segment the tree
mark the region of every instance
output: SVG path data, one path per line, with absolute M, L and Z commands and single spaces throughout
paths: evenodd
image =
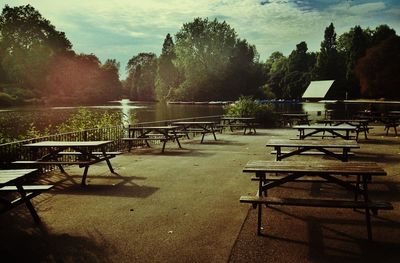
M 400 69 L 400 37 L 396 36 L 390 36 L 389 38 L 383 41 L 378 45 L 368 49 L 365 56 L 358 60 L 355 70 L 357 76 L 360 80 L 363 95 L 372 98 L 381 98 L 400 99 L 400 94 L 399 90 L 400 84 L 400 79 L 399 75 Z
M 155 79 L 157 71 L 157 56 L 153 53 L 140 53 L 133 57 L 128 61 L 127 66 L 128 75 L 126 83 L 130 92 L 130 98 L 137 100 L 146 100 L 150 101 L 155 100 Z
M 286 73 L 288 60 L 281 52 L 273 52 L 267 60 L 266 63 L 266 70 L 268 78 L 266 84 L 268 90 L 272 91 L 277 98 L 283 98 L 285 90 L 284 81 L 283 81 Z
M 363 31 L 363 30 L 360 26 L 356 26 L 350 30 L 349 38 L 350 42 L 350 47 L 346 55 L 346 77 L 348 88 L 348 94 L 350 98 L 356 98 L 360 97 L 360 86 L 359 81 L 355 75 L 354 69 L 357 63 L 358 59 L 364 56 L 365 52 L 369 45 L 369 40 L 370 38 L 367 32 Z
M 2 71 L 5 71 L 6 79 L 3 75 L 3 78 L 26 88 L 34 89 L 38 92 L 44 92 L 40 89 L 45 86 L 45 79 L 47 69 L 55 55 L 63 52 L 67 52 L 71 49 L 72 45 L 62 32 L 57 31 L 53 25 L 47 20 L 43 18 L 39 12 L 29 5 L 14 7 L 9 7 L 7 4 L 3 9 L 0 19 L 0 53 Z
M 158 61 L 156 84 L 157 97 L 161 100 L 165 100 L 170 99 L 173 95 L 173 90 L 177 87 L 178 83 L 178 71 L 173 62 L 176 57 L 174 46 L 175 48 L 172 38 L 169 33 L 168 33 L 164 41 L 162 51 Z
M 53 62 L 47 76 L 47 101 L 51 104 L 59 103 L 66 104 L 88 104 L 101 103 L 118 98 L 121 94 L 121 85 L 119 81 L 118 72 L 119 64 L 114 60 L 107 60 L 103 66 L 100 61 L 94 54 L 83 54 L 77 55 L 73 52 L 70 53 L 58 56 Z
M 388 26 L 389 25 L 379 25 L 381 26 L 377 26 L 372 32 L 371 41 L 371 45 L 369 46 L 374 46 L 379 44 L 383 41 L 391 37 L 396 36 L 396 31 Z
M 287 65 L 287 69 L 284 80 L 285 86 L 284 97 L 294 99 L 299 99 L 302 95 L 306 89 L 309 84 L 311 75 L 310 73 L 315 63 L 315 57 L 307 52 L 308 48 L 306 42 L 303 41 L 296 45 L 296 49 L 289 55 Z
M 119 79 L 119 75 L 120 63 L 113 59 L 107 59 L 105 63 L 100 67 L 100 71 L 99 84 L 98 88 L 101 93 L 102 97 L 110 99 L 116 99 L 120 97 L 122 93 L 122 85 Z
M 340 59 L 338 54 L 335 29 L 332 22 L 325 30 L 324 35 L 324 39 L 321 43 L 321 47 L 317 57 L 316 65 L 314 71 L 313 78 L 316 80 L 326 80 L 330 79 L 337 80 L 341 75 Z
M 262 71 L 258 64 L 258 55 L 254 46 L 249 45 L 247 41 L 238 39 L 235 30 L 229 26 L 226 22 L 220 22 L 216 19 L 212 21 L 206 19 L 196 18 L 193 22 L 184 24 L 182 28 L 176 35 L 176 42 L 175 49 L 177 58 L 173 61 L 184 75 L 177 91 L 177 96 L 179 99 L 194 100 L 217 100 L 233 98 L 237 99 L 240 94 L 246 94 L 248 91 L 257 89 L 262 84 L 258 84 Z M 243 70 L 239 73 L 239 66 Z M 253 80 L 250 83 L 245 80 Z

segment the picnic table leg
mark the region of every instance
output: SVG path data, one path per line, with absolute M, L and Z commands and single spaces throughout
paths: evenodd
M 175 139 L 180 149 L 181 148 L 182 148 L 178 137 L 175 130 L 173 130 L 174 139 Z
M 256 175 L 259 179 L 259 186 L 258 195 L 259 197 L 266 196 L 267 194 L 266 189 L 264 192 L 263 187 L 263 185 L 265 181 L 266 175 L 264 172 L 256 172 Z M 261 235 L 262 223 L 262 204 L 257 204 L 258 213 L 257 218 L 257 235 Z
M 211 125 L 211 130 L 215 141 L 216 140 L 217 140 L 214 129 Z
M 279 146 L 275 146 L 276 154 L 276 161 L 280 161 L 281 151 L 281 147 Z
M 26 198 L 25 201 L 25 204 L 28 209 L 30 212 L 33 218 L 36 223 L 40 223 L 41 222 L 40 218 L 37 213 L 35 209 L 29 199 L 27 199 L 26 196 L 26 191 L 25 191 L 20 183 L 17 183 L 16 186 L 19 193 L 22 199 Z
M 112 172 L 110 173 L 114 173 L 114 171 L 110 161 L 108 157 L 107 156 L 105 149 L 103 147 L 102 152 L 104 157 L 106 161 L 110 171 Z
M 85 165 L 84 172 L 82 176 L 81 186 L 82 184 L 82 186 L 86 186 L 87 185 L 86 182 L 87 175 L 89 167 L 89 165 Z
M 343 148 L 343 161 L 346 162 L 348 161 L 348 158 L 349 154 L 347 153 L 349 153 L 349 149 L 345 148 Z
M 371 218 L 370 209 L 367 207 L 365 210 L 366 222 L 367 226 L 368 240 L 372 241 L 372 235 L 371 222 Z M 363 186 L 364 198 L 365 202 L 367 202 L 369 201 L 368 192 L 368 186 L 367 177 L 365 176 L 363 176 Z

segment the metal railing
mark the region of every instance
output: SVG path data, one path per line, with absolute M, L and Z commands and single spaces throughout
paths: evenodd
M 114 142 L 108 146 L 107 151 L 120 151 L 125 150 L 126 146 L 122 138 L 127 136 L 127 129 L 122 126 L 113 126 L 115 127 L 110 127 L 86 130 L 52 135 L 38 138 L 34 138 L 20 141 L 12 142 L 4 144 L 0 144 L 0 168 L 15 168 L 11 163 L 18 160 L 33 160 L 32 151 L 27 147 L 23 147 L 24 144 L 43 141 L 48 141 L 52 140 L 57 141 L 86 141 L 107 140 L 111 140 Z M 148 122 L 135 123 L 134 126 L 147 126 L 168 125 L 173 122 L 178 121 L 193 121 L 197 120 L 218 121 L 222 115 L 215 115 L 213 116 L 209 116 L 185 118 L 167 120 Z M 46 154 L 44 151 L 39 154 Z

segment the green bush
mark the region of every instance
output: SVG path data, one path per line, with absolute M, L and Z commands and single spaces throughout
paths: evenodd
M 256 120 L 261 126 L 266 127 L 275 127 L 277 117 L 273 110 L 272 106 L 268 104 L 261 104 L 256 101 L 251 97 L 245 96 L 241 96 L 238 101 L 225 107 L 224 108 L 224 114 L 229 116 L 242 117 L 252 117 L 256 118 Z
M 8 93 L 0 92 L 0 106 L 10 106 L 14 104 L 15 99 L 10 95 Z

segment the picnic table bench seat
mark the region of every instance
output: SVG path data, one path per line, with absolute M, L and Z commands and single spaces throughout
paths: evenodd
M 41 192 L 49 190 L 55 186 L 53 185 L 45 185 L 39 184 L 41 185 L 23 185 L 23 188 L 28 191 L 31 192 Z M 0 191 L 17 191 L 17 187 L 15 186 L 13 186 L 9 185 L 11 186 L 2 186 L 4 187 L 0 188 Z
M 317 151 L 306 151 L 308 152 L 303 152 L 297 154 L 299 155 L 325 155 L 325 153 Z M 293 152 L 291 151 L 281 151 L 281 154 L 287 154 Z M 272 149 L 271 154 L 277 154 L 277 151 Z M 341 152 L 332 151 L 333 154 L 341 154 Z M 350 155 L 354 155 L 354 152 L 349 152 L 346 154 Z
M 393 205 L 389 202 L 377 201 L 367 201 L 369 202 L 361 201 L 344 200 L 324 199 L 312 199 L 292 198 L 288 198 L 251 196 L 240 196 L 240 203 L 262 204 L 269 205 L 281 205 L 296 206 L 315 207 L 338 208 L 349 208 L 360 209 L 383 210 L 392 210 L 394 209 Z
M 31 199 L 45 191 L 49 190 L 55 186 L 53 185 L 24 185 L 21 179 L 34 173 L 38 170 L 36 169 L 12 169 L 8 170 L 0 170 L 0 191 L 6 192 L 0 196 L 0 213 L 5 212 L 19 205 L 24 203 L 28 209 L 36 223 L 37 222 L 38 224 L 41 220 L 37 214 L 35 209 L 29 199 Z
M 53 185 L 34 185 L 30 186 L 23 186 L 25 191 L 27 191 L 25 195 L 24 196 L 20 196 L 11 200 L 6 200 L 5 198 L 1 198 L 0 201 L 0 213 L 3 213 L 8 211 L 18 206 L 39 195 L 43 192 L 51 189 L 55 186 Z M 5 186 L 1 188 L 0 189 L 2 191 L 8 191 L 17 192 L 17 187 L 15 186 Z M 30 211 L 31 212 L 33 217 L 36 222 L 40 222 L 40 218 L 37 216 L 36 212 Z

